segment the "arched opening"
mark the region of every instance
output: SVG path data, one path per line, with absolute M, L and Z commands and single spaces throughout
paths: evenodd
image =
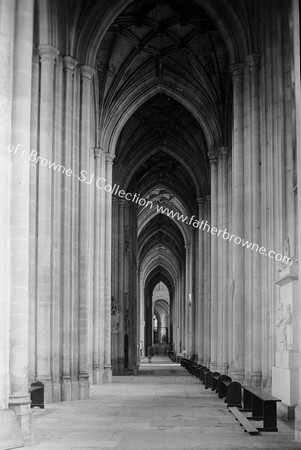
M 46 402 L 89 398 L 91 384 L 111 383 L 113 374 L 136 373 L 146 345 L 169 343 L 174 354 L 184 353 L 211 370 L 228 374 L 237 381 L 263 389 L 282 399 L 281 408 L 287 417 L 296 409 L 296 436 L 300 441 L 301 369 L 299 278 L 301 208 L 297 189 L 300 176 L 300 14 L 298 1 L 274 0 L 77 0 L 44 0 L 28 2 L 0 0 L 0 16 L 6 27 L 1 27 L 0 48 L 6 64 L 1 65 L 1 103 L 6 113 L 0 115 L 1 145 L 1 168 L 1 271 L 2 339 L 4 351 L 0 353 L 0 405 L 5 409 L 9 405 L 22 414 L 21 427 L 26 430 L 30 410 L 28 384 L 37 380 L 44 384 Z M 153 297 L 159 283 L 166 285 L 169 299 Z
M 123 190 L 122 198 L 113 195 L 112 214 L 112 299 L 118 306 L 120 328 L 117 334 L 112 334 L 112 361 L 113 373 L 124 373 L 124 350 L 119 343 L 126 331 L 129 337 L 129 368 L 135 370 L 142 352 L 156 340 L 156 344 L 170 345 L 175 353 L 185 349 L 189 354 L 195 346 L 192 336 L 195 317 L 189 305 L 189 298 L 196 298 L 197 294 L 194 281 L 196 274 L 195 249 L 198 244 L 198 234 L 192 229 L 192 220 L 199 217 L 198 198 L 206 198 L 210 191 L 210 176 L 208 152 L 214 146 L 226 145 L 230 136 L 228 125 L 231 96 L 231 78 L 228 70 L 229 60 L 227 49 L 220 31 L 208 13 L 195 1 L 188 8 L 183 1 L 143 2 L 130 3 L 112 22 L 101 39 L 96 56 L 98 70 L 97 74 L 100 105 L 98 143 L 108 152 L 115 155 L 112 184 Z M 152 298 L 155 281 L 166 283 L 170 299 L 168 313 L 163 303 L 153 304 Z M 160 322 L 154 335 L 153 315 Z

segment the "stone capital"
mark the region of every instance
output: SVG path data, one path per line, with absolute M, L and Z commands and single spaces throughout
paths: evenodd
M 206 198 L 207 203 L 211 203 L 211 196 L 209 195 L 207 195 Z
M 243 72 L 244 64 L 242 63 L 232 63 L 230 67 L 232 73 L 233 79 L 237 77 L 241 77 L 243 76 Z
M 184 246 L 187 253 L 190 249 L 191 245 L 189 244 L 190 245 L 186 245 Z
M 224 159 L 228 157 L 229 155 L 229 147 L 221 147 L 220 150 L 221 157 Z
M 120 205 L 120 209 L 123 209 L 125 206 L 126 201 L 127 201 L 126 199 L 118 198 L 117 202 L 118 202 L 119 207 Z
M 200 197 L 196 199 L 197 203 L 198 203 L 198 205 L 204 204 L 206 200 L 205 197 Z
M 80 65 L 80 69 L 81 79 L 84 80 L 91 81 L 91 80 L 95 73 L 95 71 L 91 66 L 87 65 Z
M 60 53 L 58 49 L 50 45 L 46 44 L 43 44 L 38 47 L 38 49 L 41 63 L 48 62 L 54 64 L 55 60 L 59 54 Z
M 115 155 L 108 153 L 106 153 L 106 162 L 109 164 L 113 164 L 114 158 L 115 160 Z
M 94 155 L 95 159 L 98 158 L 100 158 L 104 156 L 105 154 L 105 152 L 101 149 L 99 148 L 95 148 L 94 151 Z
M 256 53 L 250 55 L 246 58 L 246 62 L 248 63 L 249 68 L 251 72 L 258 70 L 259 70 L 260 62 L 260 54 Z
M 76 67 L 78 63 L 77 60 L 69 56 L 64 56 L 63 61 L 63 67 L 65 71 L 73 71 L 75 67 Z
M 203 216 L 205 204 L 206 202 L 206 198 L 204 197 L 202 198 L 197 198 L 198 207 L 198 211 L 199 217 L 200 218 Z
M 212 150 L 208 152 L 208 154 L 209 160 L 211 164 L 216 163 L 218 159 L 218 151 L 216 150 Z

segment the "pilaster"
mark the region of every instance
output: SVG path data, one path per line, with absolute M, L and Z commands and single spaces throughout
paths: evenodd
M 244 238 L 244 218 L 243 214 L 244 208 L 244 169 L 243 134 L 243 69 L 244 67 L 242 63 L 236 63 L 231 66 L 233 78 L 233 107 L 234 111 L 233 118 L 233 139 L 232 162 L 232 174 L 233 178 L 232 187 L 233 196 L 232 221 L 233 234 L 241 238 Z M 244 274 L 244 250 L 242 246 L 238 245 L 233 245 L 233 272 L 234 284 L 233 311 L 231 311 L 233 318 L 233 365 L 231 368 L 231 374 L 233 379 L 242 383 L 244 375 Z
M 24 442 L 29 443 L 32 437 L 32 430 L 30 402 L 28 391 L 28 373 L 29 305 L 29 211 L 30 165 L 28 161 L 28 151 L 30 145 L 32 66 L 32 52 L 34 1 L 30 0 L 23 6 L 19 0 L 16 5 L 13 87 L 12 118 L 12 143 L 18 151 L 14 151 L 11 155 L 10 214 L 6 218 L 6 211 L 1 211 L 10 225 L 10 287 L 9 312 L 10 316 L 9 325 L 9 366 L 9 376 L 5 377 L 10 383 L 9 407 L 13 409 L 20 424 Z M 3 374 L 8 370 L 8 364 L 1 367 Z M 25 158 L 20 154 L 21 150 L 27 154 Z M 7 255 L 2 255 L 5 259 Z
M 124 284 L 125 280 L 124 265 L 124 221 L 125 199 L 118 199 L 118 264 L 118 301 L 120 318 L 118 340 L 118 372 L 121 376 L 124 372 L 124 324 L 125 320 L 124 303 Z
M 204 351 L 205 359 L 204 363 L 206 367 L 210 367 L 211 355 L 211 239 L 209 233 L 206 231 L 204 231 L 204 252 L 206 264 L 204 264 L 204 291 L 205 309 L 204 313 L 205 319 L 205 328 Z M 209 223 L 211 223 L 211 197 L 206 195 L 205 212 L 204 210 L 205 215 L 204 219 Z
M 70 340 L 71 326 L 71 272 L 71 235 L 70 231 L 71 227 L 72 207 L 72 177 L 64 176 L 62 181 L 63 205 L 62 209 L 63 213 L 63 228 L 62 245 L 63 249 L 62 262 L 62 284 L 61 288 L 63 292 L 63 326 L 64 330 L 63 337 L 63 344 L 62 373 L 61 377 L 62 381 L 62 401 L 69 401 L 72 399 L 71 386 L 71 344 Z M 63 59 L 64 81 L 64 100 L 63 109 L 64 113 L 63 120 L 64 125 L 63 132 L 63 159 L 62 163 L 67 170 L 72 168 L 72 120 L 73 86 L 73 71 L 77 64 L 77 61 L 67 55 Z
M 52 221 L 49 215 L 52 210 L 52 174 L 48 167 L 39 165 L 38 170 L 38 177 L 39 181 L 38 192 L 38 223 L 37 262 L 37 296 L 38 300 L 37 305 L 37 380 L 44 382 L 44 388 L 45 402 L 52 402 L 51 350 L 51 323 L 50 319 L 52 311 L 51 296 L 51 257 L 52 235 Z M 59 51 L 55 48 L 49 45 L 42 45 L 38 48 L 40 56 L 40 116 L 39 155 L 41 159 L 51 160 L 53 152 L 53 124 L 54 94 L 53 90 L 54 82 L 54 68 Z
M 108 194 L 102 189 L 99 193 L 99 201 L 100 229 L 100 237 L 99 235 L 100 248 L 99 279 L 99 296 L 100 306 L 99 304 L 100 312 L 100 327 L 99 346 L 99 350 L 100 372 L 101 382 L 104 382 L 104 364 L 105 356 L 104 358 L 105 350 L 105 319 L 106 321 L 105 312 L 105 268 L 107 263 L 106 258 L 105 247 L 106 241 L 106 197 Z M 100 175 L 103 180 L 106 176 L 106 155 L 105 151 L 102 151 L 99 156 L 100 170 Z
M 110 383 L 112 380 L 111 353 L 111 267 L 112 223 L 112 197 L 110 193 L 107 193 L 105 198 L 106 212 L 105 216 L 106 220 L 105 227 L 105 255 L 106 259 L 105 272 L 105 318 L 104 341 L 104 381 Z M 112 186 L 112 171 L 115 155 L 106 153 L 106 183 Z
M 214 372 L 217 370 L 218 359 L 218 238 L 214 235 L 211 239 L 211 328 L 210 339 L 211 343 L 210 370 Z M 211 218 L 210 227 L 217 227 L 218 223 L 218 150 L 211 150 L 208 154 L 211 170 Z
M 101 189 L 95 189 L 95 213 L 94 217 L 95 225 L 94 248 L 94 277 L 93 290 L 94 288 L 93 297 L 93 360 L 92 364 L 93 376 L 93 384 L 100 384 L 102 380 L 101 368 L 103 364 L 100 360 L 100 335 L 102 331 L 101 328 L 101 314 L 103 314 L 103 306 L 102 304 L 104 300 L 100 295 L 100 269 L 101 253 L 103 250 L 100 245 L 101 227 Z M 104 150 L 97 148 L 94 149 L 95 163 L 95 177 L 97 181 L 101 177 L 101 161 L 104 156 Z
M 205 339 L 205 310 L 204 283 L 205 258 L 204 249 L 204 232 L 200 228 L 198 231 L 198 252 L 197 256 L 198 260 L 197 289 L 197 300 L 198 306 L 197 310 L 196 327 L 197 344 L 198 364 L 204 364 L 204 348 L 203 343 Z M 199 218 L 198 219 L 200 223 L 204 218 L 205 198 L 197 198 Z
M 251 220 L 252 232 L 252 241 L 260 247 L 262 235 L 261 234 L 261 160 L 260 137 L 260 122 L 259 99 L 259 78 L 260 58 L 260 54 L 251 54 L 247 59 L 251 74 L 251 171 L 252 193 L 252 216 Z M 262 362 L 261 358 L 262 350 L 262 256 L 253 250 L 252 255 L 252 321 L 253 325 L 252 348 L 252 364 L 251 383 L 256 386 L 261 386 L 262 371 L 261 366 Z
M 298 1 L 294 0 L 292 3 L 292 21 L 293 43 L 293 52 L 295 85 L 294 94 L 295 119 L 296 141 L 297 167 L 296 171 L 297 175 L 298 186 L 301 186 L 301 108 L 300 69 L 300 29 L 299 8 L 300 6 Z M 296 318 L 298 325 L 299 332 L 298 341 L 298 400 L 298 404 L 295 410 L 295 437 L 296 441 L 301 442 L 301 335 L 300 331 L 301 327 L 301 308 L 299 308 Z M 301 196 L 298 194 L 298 254 L 301 255 Z M 299 279 L 301 281 L 301 264 L 299 263 L 298 271 Z
M 89 376 L 90 369 L 89 364 L 89 326 L 88 319 L 91 306 L 88 301 L 89 297 L 89 250 L 89 190 L 89 186 L 83 181 L 80 182 L 79 223 L 79 318 L 80 325 L 79 332 L 80 337 L 79 342 L 79 393 L 80 399 L 84 399 L 88 398 L 90 389 Z M 80 65 L 81 85 L 81 108 L 80 112 L 81 116 L 80 129 L 80 172 L 85 171 L 89 173 L 90 124 L 90 110 L 91 88 L 91 81 L 95 71 L 90 66 Z
M 185 315 L 185 345 L 186 355 L 191 356 L 190 353 L 190 318 L 191 300 L 190 283 L 189 279 L 190 275 L 190 259 L 191 245 L 186 245 L 185 248 L 186 251 L 185 256 L 185 301 L 184 305 Z
M 230 332 L 228 328 L 229 302 L 229 282 L 228 265 L 229 243 L 226 239 L 219 237 L 220 243 L 222 250 L 221 261 L 222 281 L 220 301 L 222 306 L 221 342 L 220 344 L 222 348 L 221 355 L 221 373 L 226 374 L 228 373 L 229 364 L 228 355 L 228 336 Z M 224 230 L 228 228 L 228 212 L 229 214 L 228 205 L 228 163 L 229 147 L 220 147 L 221 163 L 221 191 L 220 195 L 221 199 L 221 219 L 220 228 Z

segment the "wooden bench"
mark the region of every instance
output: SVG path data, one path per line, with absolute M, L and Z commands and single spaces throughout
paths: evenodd
M 204 381 L 205 379 L 205 389 L 207 389 L 211 387 L 212 385 L 212 377 L 213 371 L 212 373 L 209 369 L 205 374 Z
M 44 383 L 38 381 L 33 383 L 29 386 L 28 390 L 30 394 L 31 402 L 31 408 L 36 407 L 43 409 L 45 408 L 44 399 Z
M 198 377 L 199 369 L 201 366 L 199 364 L 195 363 L 193 374 L 197 379 Z
M 221 375 L 219 372 L 213 372 L 212 375 L 212 380 L 211 387 L 212 391 L 215 391 L 217 388 L 218 380 Z
M 205 383 L 205 381 L 207 373 L 210 373 L 211 372 L 210 369 L 206 368 L 205 367 L 202 371 L 202 378 L 201 378 L 204 385 Z
M 236 407 L 241 410 L 242 408 L 242 392 L 241 385 L 239 382 L 233 381 L 227 386 L 227 395 L 225 401 L 227 403 L 227 407 Z
M 243 403 L 244 407 L 243 411 L 247 411 L 252 412 L 251 418 L 254 420 L 263 420 L 263 427 L 257 430 L 264 431 L 271 431 L 278 432 L 277 423 L 277 402 L 280 402 L 281 400 L 271 395 L 256 388 L 247 386 L 242 386 L 243 390 Z
M 221 375 L 218 380 L 217 388 L 216 392 L 218 393 L 218 397 L 220 398 L 227 397 L 227 390 L 228 386 L 232 381 L 232 380 L 229 376 L 225 375 Z
M 196 378 L 197 377 L 200 381 L 201 379 L 201 372 L 204 367 L 203 365 L 198 365 L 197 372 Z
M 247 432 L 251 435 L 254 435 L 259 433 L 259 431 L 236 407 L 229 407 L 228 409 L 236 418 L 244 428 L 246 432 Z
M 204 377 L 205 371 L 209 370 L 206 366 L 202 366 L 199 372 L 199 377 L 200 381 L 204 382 L 202 381 L 204 381 Z
M 180 363 L 181 365 L 182 366 L 186 368 L 185 366 L 186 362 L 185 353 L 176 353 L 176 361 Z

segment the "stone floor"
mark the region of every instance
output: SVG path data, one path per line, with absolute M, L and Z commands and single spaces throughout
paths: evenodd
M 244 432 L 242 428 L 227 409 L 225 403 L 209 390 L 205 390 L 203 385 L 178 365 L 172 364 L 166 357 L 155 357 L 150 365 L 145 360 L 140 367 L 139 375 L 133 376 L 114 377 L 112 385 L 93 386 L 91 390 L 91 400 L 69 402 L 47 405 L 45 410 L 34 410 L 35 445 L 27 446 L 27 450 L 61 449 L 83 449 L 156 450 L 171 449 L 175 450 L 224 449 L 301 449 L 300 444 L 293 443 L 294 435 L 292 425 L 278 420 L 279 433 L 262 433 L 256 436 L 251 436 Z

